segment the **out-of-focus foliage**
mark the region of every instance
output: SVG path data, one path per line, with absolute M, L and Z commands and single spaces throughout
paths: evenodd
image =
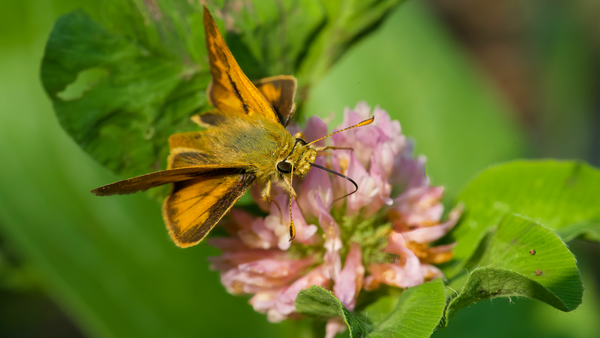
M 105 0 L 102 22 L 96 22 L 81 9 L 59 17 L 48 40 L 41 70 L 42 83 L 53 102 L 56 114 L 62 126 L 82 148 L 98 161 L 117 173 L 129 176 L 137 175 L 164 168 L 168 153 L 167 138 L 174 133 L 194 130 L 198 127 L 188 120 L 196 112 L 209 109 L 205 94 L 210 78 L 203 26 L 203 11 L 201 3 L 181 0 L 145 1 L 131 0 L 125 1 Z M 208 3 L 208 7 L 216 17 L 235 57 L 251 79 L 283 74 L 293 74 L 298 77 L 301 93 L 326 73 L 345 51 L 375 28 L 401 0 L 380 1 L 282 1 L 276 4 L 265 1 L 256 1 L 243 4 Z

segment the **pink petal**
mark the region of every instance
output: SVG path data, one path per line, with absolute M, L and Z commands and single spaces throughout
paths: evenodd
M 333 290 L 336 296 L 348 310 L 353 311 L 355 306 L 357 296 L 362 287 L 365 270 L 362 264 L 362 259 L 360 247 L 359 243 L 352 243 L 343 268 L 337 278 L 334 285 Z
M 281 289 L 276 296 L 275 305 L 276 309 L 283 315 L 288 315 L 295 311 L 295 299 L 300 291 L 314 285 L 318 285 L 327 288 L 330 283 L 330 279 L 326 278 L 323 272 L 323 267 L 319 266 L 306 275 L 302 277 L 290 285 Z
M 211 269 L 222 270 L 227 270 L 236 267 L 240 264 L 256 260 L 265 259 L 270 259 L 283 258 L 286 256 L 284 252 L 273 250 L 248 249 L 243 251 L 225 252 L 219 256 L 212 256 L 207 258 L 211 264 Z
M 263 275 L 263 276 L 273 278 L 282 278 L 296 275 L 303 271 L 307 267 L 316 261 L 313 255 L 306 258 L 299 260 L 288 260 L 266 259 L 258 260 L 245 263 L 239 265 L 238 268 L 240 271 Z
M 347 175 L 347 166 L 350 160 L 350 156 L 348 155 L 352 152 L 345 150 L 335 150 L 331 158 L 332 169 L 335 171 L 344 175 Z M 347 184 L 347 180 L 341 177 L 335 175 L 331 177 L 332 187 L 334 194 L 334 200 L 340 198 L 344 196 L 348 193 L 346 188 Z M 344 206 L 345 200 L 338 200 L 333 206 L 337 208 Z M 355 189 L 352 185 L 352 191 Z
M 371 162 L 370 164 L 371 168 L 376 164 L 380 169 L 383 175 L 387 179 L 391 175 L 394 165 L 395 155 L 392 150 L 391 145 L 387 143 L 382 143 L 377 145 L 375 150 L 371 158 Z
M 283 210 L 282 211 L 283 215 L 281 215 L 275 203 L 272 204 L 271 209 L 271 214 L 265 218 L 265 226 L 273 232 L 276 240 L 274 241 L 281 250 L 288 250 L 291 244 L 289 231 L 290 219 L 288 206 L 289 200 L 287 196 L 282 195 L 278 195 L 275 200 Z M 312 224 L 308 225 L 303 216 L 303 214 L 295 201 L 292 202 L 292 210 L 296 232 L 296 241 L 303 244 L 313 244 L 318 240 L 315 236 L 317 230 L 317 226 Z
M 250 229 L 243 229 L 239 230 L 237 234 L 240 239 L 244 242 L 244 244 L 250 248 L 267 249 L 274 247 L 276 240 L 272 231 L 266 227 L 265 220 L 261 218 L 256 218 L 252 223 Z
M 457 222 L 461 215 L 463 210 L 463 206 L 459 205 L 450 212 L 449 217 L 447 221 L 441 224 L 434 226 L 418 228 L 418 229 L 401 233 L 405 240 L 414 242 L 419 243 L 427 243 L 435 241 L 442 237 L 452 229 Z
M 432 280 L 438 278 L 444 278 L 444 276 L 440 269 L 432 265 L 428 264 L 422 264 L 421 267 L 421 271 L 423 275 L 425 280 Z
M 401 129 L 400 122 L 396 120 L 392 121 L 389 115 L 386 111 L 382 109 L 378 106 L 376 106 L 373 112 L 375 119 L 375 123 L 387 140 L 385 143 L 389 145 L 394 155 L 399 154 L 401 150 L 405 147 L 407 142 L 406 137 L 402 134 Z
M 277 309 L 273 308 L 267 312 L 267 318 L 269 322 L 273 323 L 277 323 L 287 319 L 287 316 L 278 311 Z
M 279 193 L 275 198 L 275 203 L 271 203 L 271 212 L 265 219 L 265 227 L 272 231 L 274 235 L 274 241 L 280 250 L 288 250 L 291 244 L 289 241 L 289 216 L 287 211 L 288 201 L 288 196 Z
M 371 109 L 369 105 L 368 105 L 366 101 L 359 101 L 355 107 L 354 111 L 359 116 L 362 121 L 371 117 Z
M 316 168 L 312 168 L 306 176 L 301 188 L 299 195 L 298 202 L 305 216 L 309 215 L 310 216 L 318 217 L 318 207 L 315 199 L 318 195 L 323 202 L 328 208 L 330 208 L 333 201 L 333 193 L 331 181 L 326 171 Z M 325 161 L 323 157 L 318 157 L 315 162 L 321 166 L 325 166 Z
M 306 127 L 304 131 L 305 140 L 309 143 L 319 138 L 326 136 L 328 129 L 326 123 L 316 116 L 312 116 L 307 122 Z M 325 146 L 325 139 L 314 144 L 317 146 Z
M 330 318 L 326 325 L 326 331 L 325 338 L 333 338 L 338 334 L 345 332 L 347 328 L 346 324 L 344 322 L 341 317 Z
M 369 203 L 378 192 L 375 181 L 370 176 L 365 168 L 354 154 L 355 153 L 351 153 L 347 176 L 351 177 L 358 185 L 358 190 L 353 194 L 346 198 L 346 215 L 350 216 L 356 214 L 361 208 Z M 351 182 L 346 182 L 346 192 L 352 192 L 355 188 Z
M 316 225 L 312 224 L 310 225 L 306 222 L 297 202 L 293 200 L 292 205 L 292 212 L 294 223 L 296 230 L 296 241 L 303 244 L 313 244 L 318 240 L 314 237 L 318 229 Z M 284 216 L 285 224 L 289 224 L 290 217 L 288 212 Z M 287 239 L 289 242 L 289 231 L 288 233 Z
M 455 246 L 457 245 L 457 241 L 453 243 L 444 245 L 440 245 L 433 247 L 431 247 L 427 248 L 427 251 L 432 254 L 436 255 L 437 254 L 441 254 L 446 253 L 452 251 Z
M 420 262 L 418 258 L 414 253 L 414 252 L 407 248 L 405 238 L 404 240 L 403 234 L 397 233 L 399 232 L 392 231 L 388 238 L 388 243 L 385 249 L 386 252 L 393 254 L 398 256 L 395 263 L 403 267 L 406 272 L 410 278 L 414 278 L 416 280 L 421 280 L 421 277 L 419 275 L 419 268 Z
M 404 288 L 422 284 L 424 280 L 421 270 L 419 258 L 409 249 L 406 246 L 406 242 L 400 233 L 392 232 L 388 239 L 388 244 L 385 249 L 386 252 L 397 255 L 395 264 L 388 263 L 380 264 L 370 264 L 369 269 L 374 279 L 381 283 Z M 373 282 L 371 279 L 368 284 Z
M 374 183 L 376 193 L 371 200 L 364 208 L 363 216 L 367 218 L 373 215 L 381 209 L 384 204 L 389 206 L 393 204 L 393 200 L 390 198 L 391 190 L 391 185 L 390 185 L 378 163 L 375 162 L 371 164 L 370 172 L 369 174 L 371 179 Z
M 249 271 L 243 271 L 237 267 L 224 272 L 221 276 L 221 282 L 226 287 L 227 291 L 233 294 L 250 294 L 272 289 L 284 287 L 285 285 L 289 283 L 297 277 L 296 275 L 290 275 L 279 277 L 273 277 L 266 274 L 256 273 Z
M 341 269 L 341 259 L 339 255 L 339 250 L 343 247 L 340 237 L 340 228 L 323 204 L 320 198 L 317 196 L 316 201 L 319 209 L 319 223 L 325 234 L 325 241 L 324 246 L 326 250 L 324 257 L 324 273 L 326 277 L 335 280 Z
M 402 223 L 406 224 L 412 227 L 423 226 L 430 226 L 438 223 L 443 213 L 443 206 L 440 201 L 443 193 L 443 187 L 435 187 L 426 186 L 418 188 L 410 189 L 405 192 L 394 200 L 395 209 L 402 215 Z
M 392 170 L 392 174 L 390 176 L 390 183 L 398 188 L 400 192 L 404 192 L 414 188 L 429 186 L 429 179 L 425 172 L 425 162 L 426 160 L 424 156 L 420 156 L 415 159 L 412 154 L 414 144 L 408 140 L 402 153 L 394 158 L 394 166 Z
M 407 272 L 404 268 L 396 264 L 388 263 L 384 263 L 380 264 L 371 264 L 369 267 L 370 274 L 365 280 L 365 290 L 372 290 L 377 287 L 379 283 L 383 283 L 389 285 L 402 288 L 412 287 L 423 283 L 424 279 L 419 265 L 417 274 Z
M 270 309 L 274 307 L 275 303 L 275 298 L 278 290 L 268 290 L 266 291 L 262 291 L 255 294 L 248 302 L 253 306 L 254 310 L 260 313 L 267 313 Z

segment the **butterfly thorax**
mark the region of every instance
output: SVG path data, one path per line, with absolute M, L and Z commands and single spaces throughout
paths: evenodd
M 284 160 L 290 153 L 294 146 L 295 140 L 293 136 L 280 125 L 258 118 L 250 119 L 242 115 L 240 118 L 231 118 L 228 123 L 208 131 L 212 143 L 211 152 L 220 158 L 221 163 L 230 162 L 243 164 L 247 171 L 255 175 L 259 181 L 266 182 L 277 178 L 279 173 L 276 164 Z

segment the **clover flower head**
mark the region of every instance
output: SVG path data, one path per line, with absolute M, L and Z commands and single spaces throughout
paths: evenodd
M 269 204 L 259 199 L 260 186 L 252 190 L 255 201 L 267 215 L 263 217 L 254 216 L 240 210 L 233 210 L 226 228 L 231 236 L 210 239 L 208 243 L 222 250 L 221 256 L 209 258 L 213 269 L 220 271 L 222 283 L 230 293 L 237 295 L 253 295 L 249 301 L 255 310 L 266 314 L 269 322 L 301 318 L 295 307 L 295 299 L 300 291 L 316 284 L 332 291 L 349 311 L 355 310 L 359 293 L 372 291 L 384 285 L 400 288 L 412 287 L 444 275 L 435 265 L 451 260 L 453 244 L 431 246 L 455 225 L 462 212 L 460 206 L 451 211 L 447 220 L 442 221 L 443 206 L 440 202 L 444 188 L 432 186 L 425 172 L 425 157 L 413 158 L 413 144 L 402 133 L 399 121 L 392 121 L 387 112 L 377 107 L 373 110 L 362 101 L 354 110 L 345 109 L 343 122 L 336 130 L 351 126 L 374 115 L 376 120 L 373 124 L 332 135 L 331 146 L 345 148 L 332 151 L 330 156 L 318 156 L 316 163 L 334 170 L 353 179 L 359 186 L 358 191 L 344 199 L 336 201 L 354 190 L 354 185 L 340 177 L 330 177 L 327 172 L 313 168 L 305 177 L 294 182 L 298 197 L 292 203 L 292 211 L 297 232 L 296 239 L 290 243 L 288 229 L 290 218 L 287 209 L 280 210 L 279 206 L 287 206 L 290 198 L 279 188 L 275 189 L 275 203 Z M 312 117 L 303 132 L 309 142 L 327 134 L 327 125 L 317 117 Z M 346 328 L 340 318 L 333 318 L 326 325 L 326 337 L 332 337 Z

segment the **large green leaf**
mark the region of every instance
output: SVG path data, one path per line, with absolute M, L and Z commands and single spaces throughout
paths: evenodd
M 176 131 L 189 131 L 193 128 L 188 119 L 192 110 L 202 108 L 206 103 L 203 91 L 209 79 L 206 73 L 192 73 L 193 68 L 168 56 L 153 52 L 148 46 L 142 46 L 121 36 L 112 33 L 95 22 L 83 10 L 77 10 L 59 18 L 50 36 L 42 65 L 42 80 L 46 90 L 53 102 L 55 111 L 61 125 L 80 146 L 97 160 L 114 171 L 132 175 L 160 169 L 162 160 L 167 156 L 166 141 L 168 136 Z
M 48 41 L 41 69 L 42 80 L 62 127 L 86 152 L 113 171 L 125 175 L 136 175 L 164 167 L 168 152 L 167 139 L 173 133 L 195 130 L 195 125 L 188 120 L 196 112 L 208 109 L 205 90 L 210 80 L 204 43 L 201 3 L 182 0 L 144 1 L 136 0 L 123 1 L 106 0 L 103 22 L 96 22 L 82 10 L 77 10 L 63 16 L 57 21 Z M 236 58 L 251 79 L 281 74 L 296 74 L 300 79 L 301 93 L 305 93 L 310 83 L 319 79 L 344 52 L 378 25 L 392 8 L 402 0 L 374 1 L 328 1 L 288 0 L 276 4 L 263 1 L 255 1 L 244 6 L 209 4 Z
M 551 161 L 518 161 L 496 166 L 487 170 L 471 182 L 459 196 L 458 201 L 465 204 L 465 215 L 451 237 L 459 242 L 454 251 L 454 262 L 443 271 L 450 277 L 461 271 L 489 230 L 498 224 L 501 218 L 509 212 L 516 213 L 565 235 L 570 238 L 582 233 L 592 239 L 598 239 L 596 231 L 600 222 L 600 171 L 583 163 Z
M 342 317 L 348 328 L 350 333 L 350 337 L 363 337 L 372 331 L 372 327 L 361 318 L 357 318 L 357 316 L 345 308 L 341 302 L 329 291 L 319 286 L 311 286 L 310 288 L 300 291 L 295 302 L 297 312 L 317 318 L 325 318 Z
M 371 337 L 429 337 L 438 325 L 442 316 L 446 301 L 444 294 L 444 287 L 441 279 L 438 279 L 403 291 L 395 308 L 384 321 L 379 324 L 375 330 L 371 333 Z M 365 315 L 371 314 L 369 306 L 364 311 Z
M 583 293 L 583 286 L 576 263 L 576 259 L 559 237 L 549 229 L 513 213 L 504 216 L 497 229 L 487 244 L 485 253 L 478 262 L 478 267 L 468 274 L 468 278 L 460 293 L 454 294 L 446 312 L 446 321 L 455 315 L 458 310 L 480 300 L 501 297 L 526 297 L 544 302 L 562 311 L 571 311 L 581 304 Z
M 446 302 L 444 294 L 443 282 L 439 279 L 434 281 L 404 290 L 399 297 L 383 298 L 365 309 L 358 315 L 348 311 L 334 295 L 321 287 L 315 286 L 300 292 L 296 300 L 296 307 L 298 312 L 318 318 L 325 318 L 341 316 L 349 327 L 350 337 L 430 337 L 442 317 Z M 387 308 L 379 303 L 394 304 L 389 311 L 380 311 Z

